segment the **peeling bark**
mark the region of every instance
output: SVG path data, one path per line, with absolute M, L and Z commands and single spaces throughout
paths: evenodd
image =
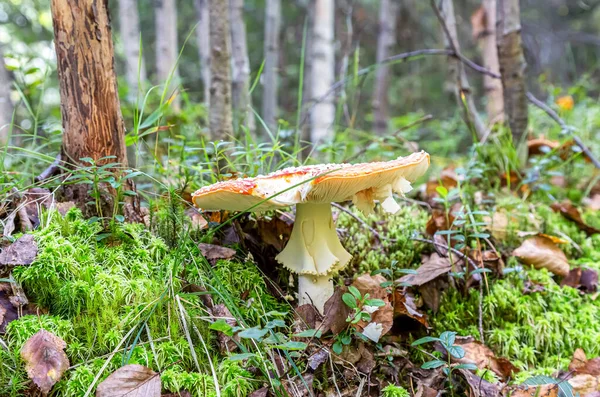
M 243 12 L 244 0 L 229 0 L 230 8 L 230 17 L 232 60 L 232 105 L 235 115 L 234 119 L 238 128 L 234 130 L 240 135 L 239 126 L 245 125 L 252 133 L 255 129 L 255 124 L 254 115 L 251 110 L 252 103 L 249 91 L 250 85 L 250 65 L 248 53 L 246 29 Z
M 231 140 L 233 136 L 232 111 L 231 75 L 230 50 L 230 34 L 228 6 L 228 2 L 223 0 L 209 0 L 210 35 L 211 55 L 211 76 L 210 95 L 209 124 L 212 137 L 213 140 Z
M 203 84 L 204 93 L 203 98 L 204 103 L 208 108 L 210 95 L 210 83 L 211 79 L 210 68 L 210 40 L 209 15 L 208 0 L 194 0 L 198 21 L 198 26 L 196 32 L 197 42 L 199 53 L 201 72 L 201 76 Z
M 332 138 L 334 132 L 335 110 L 334 99 L 332 95 L 322 98 L 334 82 L 335 55 L 334 50 L 334 0 L 315 0 L 314 11 L 314 20 L 311 41 L 311 54 L 309 55 L 312 59 L 311 88 L 312 99 L 320 99 L 314 106 L 311 113 L 311 130 L 310 134 L 311 142 L 316 145 Z
M 263 83 L 263 91 L 262 116 L 271 132 L 275 135 L 277 131 L 278 81 L 279 51 L 279 41 L 281 18 L 281 0 L 267 0 L 265 11 L 265 31 L 264 52 L 265 62 L 263 74 L 264 78 Z
M 10 128 L 10 123 L 12 122 L 13 112 L 13 105 L 10 98 L 11 84 L 11 80 L 10 75 L 4 64 L 3 51 L 2 47 L 0 47 L 0 146 L 6 143 L 8 139 L 8 135 Z
M 125 131 L 120 108 L 114 64 L 114 52 L 106 0 L 51 0 L 53 16 L 57 65 L 60 87 L 63 128 L 63 159 L 73 164 L 78 164 L 81 158 L 90 157 L 95 160 L 108 156 L 117 156 L 109 162 L 118 162 L 125 166 L 127 165 L 124 137 Z
M 140 28 L 137 4 L 137 0 L 119 0 L 119 9 L 120 35 L 123 43 L 125 67 L 125 75 L 128 88 L 128 98 L 130 102 L 135 102 L 137 98 L 140 89 L 139 82 L 143 83 L 147 79 L 146 72 L 145 63 L 142 59 L 140 64 Z
M 377 53 L 376 55 L 377 63 L 380 63 L 391 54 L 391 49 L 395 42 L 396 19 L 399 7 L 399 4 L 394 0 L 381 0 L 379 12 L 379 31 L 377 43 Z M 374 128 L 377 133 L 381 135 L 386 134 L 388 127 L 388 94 L 390 65 L 379 65 L 377 69 L 375 80 L 375 88 L 372 103 L 374 119 Z
M 168 97 L 175 96 L 170 106 L 176 111 L 180 110 L 180 100 L 177 89 L 179 82 L 179 75 L 177 65 L 178 51 L 179 51 L 177 35 L 177 15 L 176 0 L 154 0 L 155 4 L 155 18 L 156 44 L 156 77 L 159 84 L 166 84 L 170 77 L 170 82 L 167 88 Z
M 504 103 L 504 108 L 512 134 L 514 144 L 517 145 L 525 134 L 528 122 L 528 115 L 525 78 L 526 63 L 523 52 L 521 34 L 519 0 L 498 0 L 497 7 L 497 44 L 500 69 L 502 80 Z

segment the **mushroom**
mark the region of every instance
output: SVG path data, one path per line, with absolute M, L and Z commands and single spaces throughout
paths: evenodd
M 352 256 L 343 248 L 336 232 L 331 209 L 331 203 L 351 200 L 363 213 L 370 213 L 378 200 L 383 209 L 392 214 L 400 209 L 393 197 L 393 191 L 401 195 L 411 190 L 411 183 L 424 174 L 429 166 L 429 155 L 422 151 L 392 161 L 355 164 L 325 164 L 288 168 L 263 176 L 225 181 L 201 188 L 193 194 L 193 203 L 202 210 L 260 211 L 296 205 L 295 223 L 288 243 L 275 259 L 285 267 L 298 275 L 299 304 L 312 303 L 322 313 L 326 301 L 334 293 L 332 276 L 348 264 Z

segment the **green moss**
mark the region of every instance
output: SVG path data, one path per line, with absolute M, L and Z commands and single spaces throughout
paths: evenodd
M 376 230 L 384 238 L 378 242 L 376 237 L 362 224 L 344 212 L 340 212 L 337 223 L 337 227 L 345 231 L 345 237 L 342 241 L 343 245 L 353 257 L 349 267 L 360 274 L 382 268 L 390 268 L 394 267 L 398 269 L 413 267 L 420 263 L 421 255 L 424 245 L 411 239 L 416 231 L 424 231 L 429 215 L 419 207 L 406 205 L 402 207 L 396 214 L 388 214 L 382 211 L 377 207 L 374 214 L 366 216 L 357 210 L 353 210 L 354 214 Z
M 399 386 L 396 386 L 391 384 L 382 389 L 382 397 L 410 397 L 410 393 L 404 388 Z

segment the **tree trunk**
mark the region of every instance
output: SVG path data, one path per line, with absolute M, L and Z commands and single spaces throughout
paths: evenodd
M 108 156 L 116 156 L 109 162 L 117 162 L 126 167 L 127 162 L 124 137 L 125 131 L 120 108 L 114 64 L 114 55 L 109 16 L 105 0 L 51 0 L 53 16 L 58 75 L 60 84 L 61 106 L 63 126 L 63 160 L 75 165 L 79 163 L 81 158 L 89 157 L 95 160 Z
M 230 10 L 230 17 L 232 61 L 232 105 L 235 115 L 236 128 L 234 130 L 238 135 L 242 134 L 240 127 L 245 125 L 253 134 L 255 130 L 255 124 L 254 115 L 251 109 L 252 102 L 249 91 L 250 85 L 250 65 L 247 46 L 246 28 L 244 20 L 244 0 L 229 0 Z
M 210 34 L 211 56 L 211 75 L 209 117 L 209 124 L 212 137 L 213 140 L 231 140 L 233 137 L 231 79 L 230 44 L 230 35 L 228 6 L 228 2 L 223 0 L 209 0 Z
M 395 36 L 396 20 L 399 4 L 394 0 L 381 0 L 379 12 L 379 31 L 377 43 L 377 50 L 376 59 L 378 64 L 386 58 L 390 56 L 390 51 L 395 42 Z M 379 65 L 376 73 L 375 88 L 372 103 L 374 119 L 374 128 L 377 133 L 381 135 L 386 134 L 388 127 L 388 97 L 389 77 L 390 65 Z
M 180 111 L 180 100 L 177 89 L 179 82 L 179 75 L 177 65 L 178 52 L 177 25 L 177 17 L 176 0 L 155 0 L 155 21 L 156 41 L 156 76 L 158 84 L 167 84 L 167 97 L 175 96 L 170 106 L 176 111 Z
M 201 76 L 203 84 L 204 93 L 203 98 L 204 103 L 208 108 L 210 95 L 210 83 L 211 79 L 210 68 L 210 41 L 209 37 L 210 33 L 209 22 L 209 8 L 208 4 L 209 0 L 195 0 L 195 5 L 198 21 L 198 26 L 196 31 L 200 62 L 201 72 Z
M 281 0 L 267 0 L 265 12 L 265 31 L 264 48 L 265 64 L 263 72 L 264 80 L 263 87 L 262 116 L 272 134 L 276 135 L 277 131 L 278 81 L 279 51 L 279 40 L 281 17 Z
M 457 102 L 459 108 L 463 110 L 463 117 L 466 123 L 475 133 L 480 140 L 487 135 L 487 130 L 480 118 L 474 103 L 471 93 L 471 89 L 462 62 L 457 58 L 452 56 L 448 58 L 448 72 L 455 82 L 455 87 L 454 91 Z M 450 50 L 460 52 L 456 22 L 453 4 L 453 0 L 441 0 L 440 5 L 440 9 L 441 17 L 447 29 L 444 33 L 444 37 L 445 47 Z M 436 7 L 435 0 L 432 0 L 433 7 Z
M 483 28 L 479 40 L 483 55 L 483 64 L 485 68 L 499 75 L 500 71 L 496 41 L 496 0 L 483 0 L 482 5 L 484 21 Z M 492 77 L 484 74 L 484 87 L 487 100 L 487 104 L 486 108 L 490 125 L 491 124 L 504 121 L 504 105 L 502 84 L 501 80 Z
M 123 43 L 125 62 L 125 74 L 128 90 L 128 100 L 133 103 L 137 100 L 141 88 L 139 83 L 143 83 L 147 78 L 146 74 L 145 63 L 141 58 L 140 49 L 140 28 L 137 4 L 137 0 L 119 0 L 119 16 L 121 39 Z
M 525 134 L 528 122 L 528 115 L 525 80 L 525 73 L 526 65 L 521 42 L 521 33 L 519 0 L 498 0 L 497 7 L 497 44 L 500 69 L 502 80 L 504 103 L 504 110 L 508 118 L 509 125 L 513 136 L 513 141 L 516 146 Z
M 10 127 L 13 116 L 13 105 L 10 98 L 11 86 L 11 80 L 10 75 L 4 64 L 3 50 L 0 46 L 0 147 L 8 142 Z
M 313 61 L 312 57 L 313 51 L 313 42 L 312 33 L 314 29 L 315 11 L 315 6 L 316 0 L 307 0 L 305 27 L 303 25 L 301 41 L 304 40 L 304 64 L 301 109 L 297 110 L 301 112 L 300 119 L 303 123 L 301 126 L 301 130 L 297 132 L 300 136 L 299 139 L 302 150 L 301 153 L 303 159 L 307 159 L 312 151 L 311 138 L 311 107 L 313 103 L 312 86 L 312 79 Z
M 62 121 L 63 129 L 62 162 L 68 167 L 76 169 L 82 162 L 81 158 L 91 158 L 98 165 L 109 163 L 119 163 L 121 167 L 127 167 L 126 147 L 124 138 L 125 132 L 120 106 L 114 63 L 114 54 L 110 23 L 106 0 L 52 0 L 51 5 L 54 29 L 57 68 L 60 88 Z M 116 197 L 116 191 L 105 183 L 100 186 L 100 197 L 91 198 L 88 184 L 63 185 L 61 192 L 65 201 L 73 201 L 88 215 L 116 215 L 116 211 L 121 209 L 120 197 Z M 127 220 L 141 222 L 142 217 L 137 197 L 127 196 L 122 209 Z M 123 188 L 127 190 L 135 190 L 134 182 L 130 179 L 125 180 Z M 93 209 L 87 204 L 91 200 L 97 200 Z M 118 176 L 122 168 L 114 168 L 111 170 Z M 100 160 L 108 156 L 113 158 Z
M 324 97 L 334 82 L 335 59 L 334 54 L 334 0 L 315 0 L 314 21 L 312 35 L 312 56 L 311 91 L 312 98 L 318 102 L 313 106 L 311 114 L 311 142 L 316 145 L 333 138 L 335 115 L 334 96 L 330 95 Z

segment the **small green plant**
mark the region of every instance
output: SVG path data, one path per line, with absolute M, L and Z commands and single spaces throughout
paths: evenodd
M 445 331 L 438 337 L 427 336 L 414 341 L 411 346 L 417 346 L 431 342 L 439 342 L 446 351 L 447 360 L 445 361 L 436 358 L 422 364 L 421 368 L 426 369 L 433 369 L 442 367 L 442 371 L 446 375 L 451 393 L 453 394 L 453 388 L 452 375 L 453 371 L 460 369 L 474 370 L 478 369 L 476 365 L 469 363 L 452 363 L 452 359 L 462 359 L 465 355 L 464 349 L 460 346 L 455 344 L 456 332 Z
M 410 397 L 410 393 L 404 388 L 400 386 L 392 385 L 394 384 L 389 384 L 381 390 L 382 394 L 380 395 L 383 397 Z

